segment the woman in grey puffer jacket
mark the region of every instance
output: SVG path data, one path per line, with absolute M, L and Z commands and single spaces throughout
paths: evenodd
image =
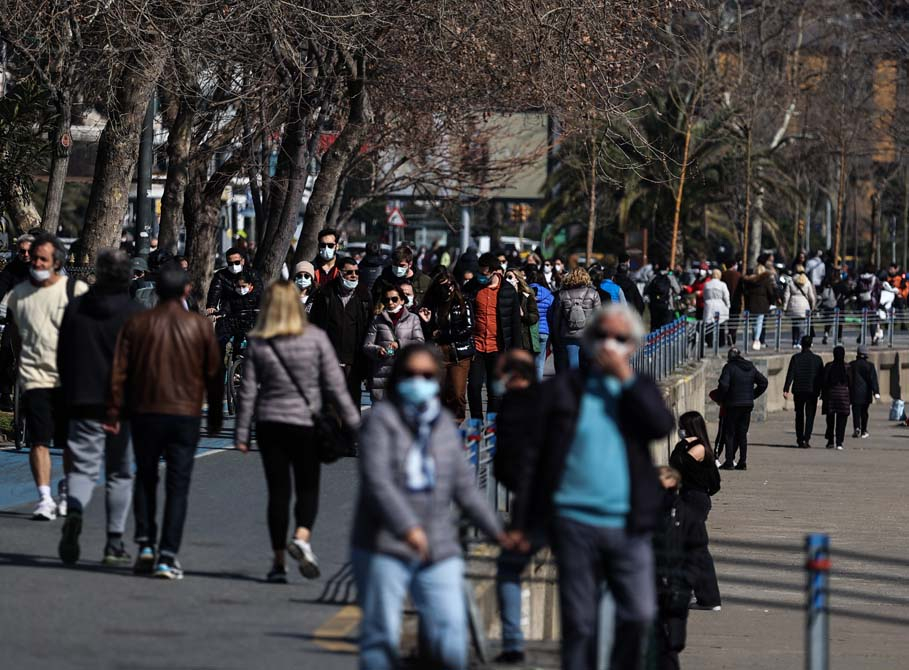
M 598 292 L 594 287 L 587 271 L 581 267 L 576 267 L 563 278 L 562 288 L 558 292 L 550 310 L 550 337 L 555 337 L 555 358 L 556 372 L 578 368 L 580 364 L 580 352 L 583 334 L 593 315 L 601 307 L 601 300 Z
M 367 332 L 364 345 L 365 354 L 373 361 L 373 370 L 369 385 L 372 402 L 377 402 L 383 399 L 387 380 L 391 373 L 396 353 L 410 344 L 425 342 L 421 321 L 417 315 L 408 311 L 404 305 L 406 300 L 400 288 L 392 285 L 383 290 L 379 311 L 374 318 Z

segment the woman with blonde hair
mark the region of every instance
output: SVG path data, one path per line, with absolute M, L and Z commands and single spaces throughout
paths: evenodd
M 324 330 L 308 323 L 297 286 L 287 281 L 277 281 L 268 287 L 263 299 L 257 324 L 249 334 L 249 344 L 239 396 L 235 438 L 236 449 L 244 453 L 249 450 L 251 424 L 255 415 L 258 447 L 262 458 L 268 491 L 268 523 L 274 557 L 267 581 L 286 584 L 285 549 L 298 562 L 301 575 L 314 580 L 320 573 L 317 559 L 311 548 L 311 536 L 317 513 L 321 464 L 315 441 L 315 419 L 323 409 L 323 388 L 332 401 L 346 429 L 352 432 L 359 426 L 359 414 L 352 402 L 334 350 Z M 287 540 L 292 477 L 295 491 L 295 530 L 289 544 Z
M 570 368 L 575 369 L 580 366 L 580 352 L 582 344 L 583 334 L 594 313 L 600 308 L 601 300 L 598 292 L 594 287 L 587 271 L 578 265 L 563 277 L 561 288 L 558 292 L 551 310 L 553 318 L 550 328 L 550 336 L 556 339 L 554 349 L 556 353 L 555 362 L 557 373 Z
M 817 300 L 816 293 L 812 283 L 806 275 L 804 265 L 795 265 L 794 274 L 790 281 L 786 282 L 783 307 L 785 313 L 792 318 L 792 340 L 794 348 L 800 348 L 802 329 L 807 327 L 807 320 L 806 313 L 814 310 Z

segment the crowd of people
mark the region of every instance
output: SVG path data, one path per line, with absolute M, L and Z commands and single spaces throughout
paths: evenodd
M 706 532 L 712 497 L 720 490 L 720 470 L 747 470 L 747 439 L 754 402 L 767 390 L 767 378 L 734 346 L 712 396 L 721 404 L 721 431 L 713 443 L 701 413 L 682 414 L 668 467 L 654 468 L 648 444 L 671 434 L 675 421 L 655 383 L 631 369 L 632 356 L 647 334 L 642 315 L 648 309 L 652 329 L 675 319 L 686 284 L 657 261 L 645 283 L 621 256 L 614 267 L 569 268 L 561 260 L 499 253 L 463 254 L 449 270 L 439 249 L 428 255 L 401 245 L 386 260 L 373 242 L 359 260 L 342 254 L 337 232 L 325 229 L 318 236 L 318 257 L 295 265 L 285 279 L 268 282 L 256 272 L 242 247 L 227 250 L 201 305 L 196 305 L 183 258 L 130 258 L 122 249 L 99 252 L 90 285 L 65 275 L 63 244 L 46 233 L 19 238 L 16 257 L 0 275 L 8 315 L 1 350 L 14 352 L 20 383 L 37 498 L 34 519 L 65 517 L 57 548 L 64 564 L 78 563 L 84 513 L 103 468 L 108 519 L 103 562 L 161 578 L 183 579 L 180 553 L 196 450 L 205 416 L 209 434 L 221 432 L 227 352 L 242 343 L 245 359 L 237 400 L 234 445 L 241 454 L 258 445 L 267 491 L 265 518 L 273 556 L 265 580 L 287 583 L 291 561 L 306 580 L 321 576 L 314 541 L 322 468 L 344 454 L 358 454 L 361 486 L 352 529 L 351 555 L 362 617 L 361 668 L 396 667 L 403 600 L 409 595 L 421 619 L 421 650 L 433 667 L 466 668 L 468 639 L 459 530 L 449 511 L 454 504 L 500 549 L 497 583 L 503 634 L 502 663 L 523 662 L 520 577 L 534 552 L 549 546 L 558 565 L 563 668 L 594 668 L 603 584 L 617 601 L 612 668 L 638 668 L 649 644 L 665 668 L 679 668 L 688 609 L 721 610 L 721 597 Z M 800 329 L 784 392 L 794 394 L 798 446 L 809 447 L 819 399 L 827 419 L 827 447 L 841 449 L 850 412 L 857 438 L 868 437 L 868 406 L 879 394 L 877 376 L 864 345 L 849 365 L 842 346 L 826 366 L 812 351 L 812 336 Z M 701 314 L 747 307 L 758 317 L 765 302 L 798 312 L 823 300 L 826 278 L 816 287 L 819 264 L 798 263 L 780 295 L 770 258 L 742 277 L 735 266 L 703 273 Z M 510 519 L 500 519 L 477 490 L 457 426 L 466 418 L 496 419 L 495 477 L 513 494 Z M 53 499 L 50 445 L 64 446 L 64 477 Z M 135 559 L 123 539 L 133 505 Z M 165 490 L 160 528 L 157 501 L 162 458 Z M 372 406 L 361 421 L 363 388 Z M 557 374 L 543 380 L 550 355 Z

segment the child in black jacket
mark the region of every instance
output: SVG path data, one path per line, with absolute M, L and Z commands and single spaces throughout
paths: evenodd
M 687 507 L 679 495 L 681 476 L 675 469 L 664 466 L 657 469 L 664 492 L 663 506 L 653 538 L 658 600 L 658 616 L 655 628 L 655 637 L 657 661 L 655 667 L 661 670 L 676 670 L 680 669 L 679 654 L 685 647 L 687 621 L 692 588 L 687 557 L 694 549 L 707 545 L 708 539 L 705 525 L 694 512 Z

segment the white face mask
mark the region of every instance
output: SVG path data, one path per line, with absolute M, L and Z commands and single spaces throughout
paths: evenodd
M 407 273 L 409 268 L 407 266 L 403 266 L 393 265 L 392 270 L 394 275 L 399 278 L 403 278 Z
M 335 248 L 325 248 L 319 249 L 319 254 L 322 259 L 326 260 L 330 260 L 334 258 L 335 254 Z
M 561 273 L 563 269 L 563 266 L 559 264 L 556 264 L 554 267 L 555 271 Z
M 52 274 L 50 270 L 37 270 L 31 267 L 29 271 L 33 280 L 37 282 L 42 282 L 46 281 L 50 278 Z
M 508 265 L 507 261 L 500 263 L 500 266 L 503 271 L 507 271 Z
M 506 279 L 506 281 L 510 284 L 516 289 L 518 288 L 518 282 L 516 278 L 512 278 L 514 279 Z
M 400 312 L 403 308 L 403 304 L 399 303 L 395 303 L 397 304 L 393 307 L 386 307 L 387 311 L 392 314 L 396 314 Z
M 238 274 L 242 271 L 243 265 L 242 263 L 229 263 L 227 267 L 230 272 L 234 274 Z
M 552 275 L 553 271 L 553 270 L 551 266 L 544 266 L 544 270 L 543 271 L 544 275 L 548 277 Z
M 237 287 L 236 291 L 239 295 L 244 296 L 250 293 L 252 287 L 246 286 L 243 287 Z
M 354 280 L 342 279 L 342 284 L 346 290 L 353 290 L 357 288 L 358 284 L 358 280 Z
M 414 302 L 414 296 L 410 295 L 406 297 L 406 305 L 409 307 L 413 306 Z
M 307 276 L 303 276 L 295 278 L 295 283 L 300 290 L 302 290 L 310 287 L 312 283 L 312 279 Z

